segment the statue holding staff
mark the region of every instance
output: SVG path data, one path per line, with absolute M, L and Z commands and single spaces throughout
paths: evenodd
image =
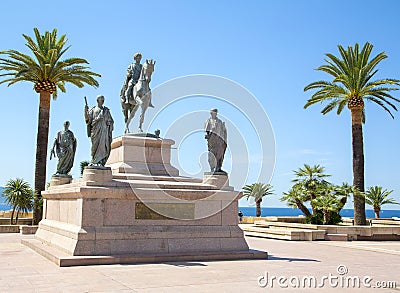
M 92 144 L 91 149 L 91 154 L 92 158 L 91 162 L 88 166 L 97 166 L 104 167 L 110 154 L 111 148 L 112 137 L 112 133 L 114 126 L 114 121 L 108 108 L 104 106 L 104 96 L 100 95 L 97 98 L 97 106 L 92 107 L 90 110 L 86 103 L 85 108 L 84 114 L 86 123 L 88 127 L 88 135 L 91 139 Z

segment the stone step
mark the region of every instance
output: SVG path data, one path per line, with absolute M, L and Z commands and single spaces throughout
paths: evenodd
M 291 229 L 293 230 L 285 229 L 272 229 L 254 226 L 241 226 L 246 236 L 253 236 L 257 235 L 257 237 L 273 238 L 277 239 L 296 240 L 303 241 L 324 240 L 324 236 L 326 232 L 323 230 L 307 230 Z
M 51 246 L 47 245 L 36 239 L 25 238 L 20 242 L 61 267 L 92 265 L 128 264 L 150 263 L 183 262 L 194 263 L 192 262 L 215 261 L 238 260 L 258 259 L 267 260 L 268 258 L 268 253 L 263 251 L 249 250 L 242 250 L 236 251 L 232 249 L 231 251 L 220 251 L 214 252 L 198 251 L 179 253 L 170 253 L 166 254 L 158 253 L 142 253 L 114 255 L 72 256 L 62 251 Z
M 295 229 L 303 229 L 301 230 L 307 229 L 314 230 L 318 230 L 318 225 L 309 224 L 295 223 L 281 222 L 277 222 L 262 220 L 257 220 L 253 223 L 256 225 L 260 227 L 264 227 L 273 228 L 273 227 Z
M 264 238 L 268 238 L 284 240 L 292 240 L 290 236 L 290 235 L 273 234 L 269 234 L 257 232 L 245 232 L 245 236 L 257 237 Z
M 246 232 L 269 233 L 267 234 L 271 234 L 287 235 L 291 235 L 291 230 L 280 230 L 276 229 L 260 228 L 252 226 L 253 227 L 246 227 L 242 229 Z
M 129 184 L 132 188 L 149 188 L 172 189 L 184 189 L 205 190 L 216 189 L 215 186 L 194 182 L 189 182 L 167 181 L 163 181 L 137 180 L 115 179 L 120 182 L 125 182 Z
M 68 186 L 64 185 L 54 186 L 44 193 L 45 198 L 58 198 L 58 194 L 69 194 L 74 198 L 79 197 L 79 194 L 83 193 L 86 198 L 95 196 L 98 197 L 114 198 L 115 193 L 111 194 L 105 191 L 111 188 L 115 191 L 122 190 L 132 190 L 140 199 L 157 200 L 170 196 L 172 201 L 173 198 L 184 200 L 198 200 L 202 199 L 230 201 L 237 199 L 240 195 L 240 192 L 234 191 L 232 187 L 221 189 L 212 186 L 204 189 L 198 186 L 189 186 L 185 185 L 181 186 L 163 186 L 166 188 L 161 188 L 157 185 L 150 185 L 140 186 L 117 180 L 113 180 L 111 183 L 103 186 L 98 185 L 96 182 L 85 182 L 69 184 Z M 96 189 L 98 191 L 93 191 L 92 189 Z
M 118 173 L 113 175 L 113 180 L 115 183 L 114 185 L 124 184 L 128 184 L 134 188 L 149 188 L 170 189 L 211 190 L 216 189 L 216 187 L 212 185 L 208 184 L 203 184 L 202 179 L 185 177 L 159 176 L 151 176 L 139 174 L 126 174 Z M 72 188 L 79 187 L 85 184 L 81 178 L 72 181 L 68 186 L 68 188 Z M 65 189 L 66 186 L 60 185 L 58 186 L 53 186 L 52 189 Z M 86 184 L 88 185 L 93 185 L 91 184 Z
M 19 225 L 0 225 L 0 233 L 19 233 Z
M 21 225 L 19 226 L 20 234 L 35 234 L 38 228 L 38 226 L 36 225 L 32 226 L 26 225 Z
M 203 179 L 178 176 L 157 176 L 155 175 L 153 176 L 150 175 L 136 174 L 116 173 L 113 174 L 113 179 L 139 180 L 158 181 L 169 181 L 180 182 L 201 183 Z
M 148 188 L 169 189 L 202 190 L 213 190 L 218 189 L 214 186 L 209 184 L 204 184 L 200 181 L 201 182 L 191 181 L 171 181 L 167 180 L 165 181 L 157 180 L 153 181 L 147 180 L 141 180 L 135 179 L 137 180 L 125 179 L 114 179 L 113 181 L 115 186 L 124 185 L 129 185 L 133 188 Z M 67 188 L 73 188 L 85 186 L 96 186 L 96 184 L 84 182 L 80 180 L 76 180 L 69 184 Z M 64 189 L 67 187 L 61 185 L 50 187 L 53 189 Z M 233 188 L 227 188 L 227 190 L 233 190 Z
M 32 223 L 32 218 L 19 217 L 17 223 L 17 225 L 31 225 Z M 5 218 L 0 218 L 0 225 L 10 225 L 10 217 L 3 217 Z M 15 222 L 16 213 L 15 211 L 14 217 L 13 218 Z M 21 213 L 20 214 L 21 216 Z
M 400 226 L 400 221 L 396 220 L 384 219 L 372 219 L 371 221 L 373 226 L 374 225 L 391 225 Z
M 325 240 L 332 241 L 348 241 L 348 235 L 346 234 L 325 234 Z

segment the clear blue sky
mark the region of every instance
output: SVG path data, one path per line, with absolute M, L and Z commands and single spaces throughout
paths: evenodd
M 271 182 L 277 195 L 264 201 L 262 206 L 285 206 L 278 200 L 282 193 L 290 188 L 293 171 L 305 163 L 325 165 L 333 183 L 352 182 L 350 113 L 345 110 L 340 117 L 333 113 L 325 116 L 320 115 L 321 107 L 315 106 L 304 111 L 303 106 L 310 94 L 303 91 L 304 86 L 313 81 L 327 78 L 325 74 L 312 70 L 323 63 L 325 53 L 337 53 L 337 44 L 352 45 L 368 41 L 375 45 L 373 53 L 386 52 L 389 58 L 381 63 L 378 78 L 391 77 L 400 79 L 400 41 L 398 37 L 399 1 L 273 1 L 33 1 L 16 2 L 5 1 L 0 4 L 0 50 L 7 49 L 26 51 L 21 33 L 32 35 L 34 26 L 43 31 L 57 28 L 60 34 L 67 34 L 71 47 L 66 57 L 79 56 L 87 59 L 92 69 L 102 75 L 99 89 L 86 87 L 80 90 L 69 84 L 66 92 L 51 104 L 50 144 L 66 119 L 71 120 L 71 127 L 78 139 L 78 151 L 72 175 L 79 178 L 79 162 L 89 158 L 89 141 L 85 134 L 85 125 L 83 119 L 83 96 L 87 96 L 90 104 L 94 104 L 95 95 L 103 94 L 116 122 L 114 135 L 118 136 L 124 132 L 119 102 L 119 93 L 126 71 L 134 52 L 139 51 L 147 58 L 157 59 L 157 63 L 152 82 L 152 88 L 171 79 L 192 74 L 211 74 L 231 79 L 248 89 L 258 100 L 268 115 L 275 134 L 276 146 L 276 165 Z M 0 146 L 1 157 L 0 186 L 11 178 L 22 177 L 33 184 L 38 107 L 38 97 L 29 83 L 0 87 L 1 112 L 0 119 L 2 142 Z M 400 188 L 399 173 L 400 160 L 399 147 L 400 114 L 395 112 L 395 120 L 374 105 L 366 103 L 367 122 L 364 129 L 366 186 L 381 185 L 388 189 L 394 189 L 394 197 L 399 199 Z M 205 99 L 169 107 L 170 112 L 157 128 L 164 130 L 170 118 L 186 109 L 204 111 L 201 120 L 208 118 L 207 110 L 214 106 L 219 107 L 221 114 L 235 123 L 240 117 L 222 104 Z M 198 160 L 204 162 L 205 142 L 199 133 L 181 144 L 180 161 L 183 167 L 195 174 Z M 48 165 L 48 176 L 54 173 L 56 161 L 50 161 Z M 232 184 L 239 190 L 238 183 L 232 180 Z M 227 164 L 235 164 L 234 156 Z M 248 145 L 257 143 L 249 138 Z M 154 100 L 156 106 L 163 102 Z

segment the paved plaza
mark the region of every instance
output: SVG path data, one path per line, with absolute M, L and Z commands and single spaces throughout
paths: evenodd
M 367 275 L 372 279 L 368 283 L 371 287 L 382 281 L 397 281 L 398 289 L 367 289 L 361 284 L 357 292 L 400 292 L 400 242 L 332 242 L 325 241 L 301 242 L 246 237 L 247 242 L 252 249 L 265 250 L 269 252 L 269 260 L 196 262 L 184 262 L 153 264 L 88 266 L 61 268 L 19 243 L 21 239 L 34 236 L 9 233 L 11 234 L 0 234 L 0 292 L 195 292 L 260 292 L 283 291 L 308 292 L 308 287 L 295 288 L 297 278 L 302 286 L 304 277 L 314 276 L 317 281 L 317 286 L 321 284 L 321 277 L 331 275 L 339 277 L 338 266 L 340 266 L 342 276 L 358 277 L 362 281 Z M 333 288 L 326 279 L 324 285 L 318 292 L 354 291 L 333 282 Z M 281 285 L 289 288 L 283 289 L 276 281 L 280 276 L 287 277 L 286 281 L 281 280 Z M 349 283 L 351 289 L 353 283 Z M 307 279 L 305 285 L 308 286 Z

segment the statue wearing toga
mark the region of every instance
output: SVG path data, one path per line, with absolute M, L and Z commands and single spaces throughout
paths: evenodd
M 109 109 L 104 106 L 104 96 L 100 95 L 97 98 L 98 105 L 89 109 L 87 105 L 85 107 L 85 117 L 86 123 L 88 127 L 88 135 L 91 139 L 92 144 L 91 149 L 91 154 L 92 158 L 91 162 L 88 166 L 97 166 L 104 167 L 110 154 L 111 149 L 112 135 L 113 128 L 114 122 Z
M 65 120 L 64 125 L 64 129 L 58 132 L 54 142 L 53 147 L 51 151 L 50 160 L 53 156 L 57 156 L 58 158 L 57 170 L 55 176 L 67 176 L 72 169 L 77 146 L 77 142 L 73 132 L 69 130 L 70 122 Z
M 224 122 L 217 117 L 218 109 L 211 109 L 210 113 L 211 117 L 205 122 L 205 137 L 208 142 L 208 161 L 210 166 L 211 172 L 220 172 L 227 173 L 222 170 L 222 165 L 225 153 L 227 146 L 227 132 L 226 127 Z

